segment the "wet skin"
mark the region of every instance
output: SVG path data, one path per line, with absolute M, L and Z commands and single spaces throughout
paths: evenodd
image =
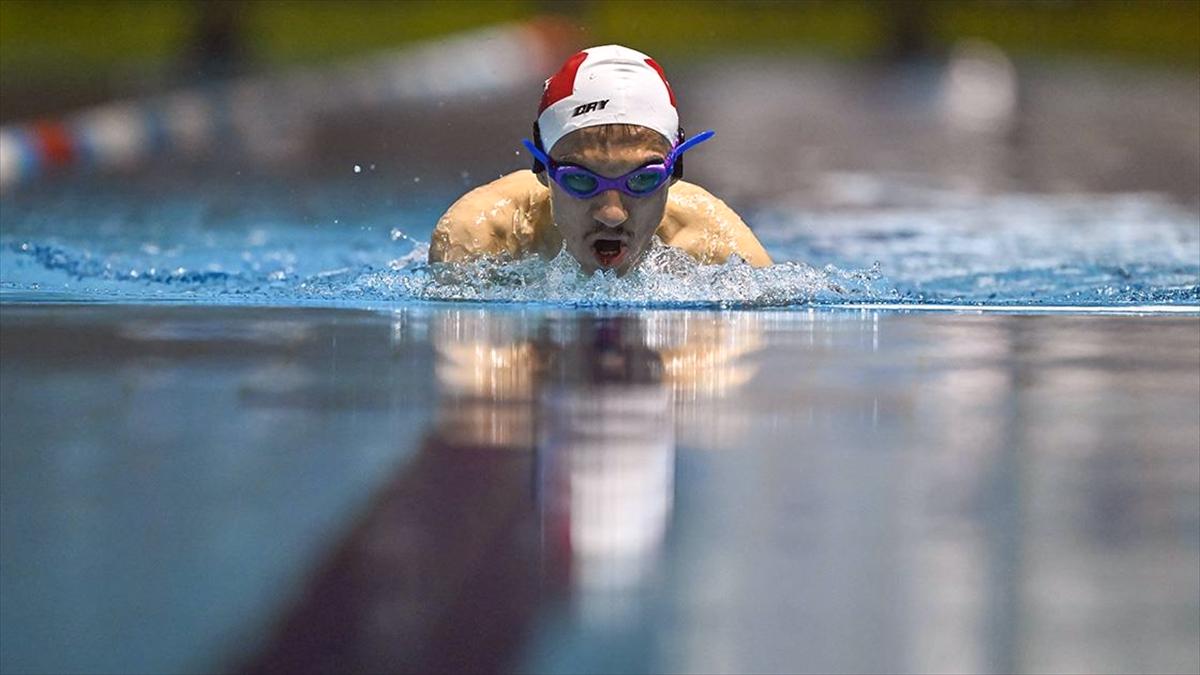
M 622 275 L 635 265 L 649 247 L 652 238 L 662 221 L 666 209 L 669 186 L 678 179 L 673 178 L 653 193 L 640 197 L 626 195 L 617 190 L 604 191 L 586 199 L 577 198 L 566 192 L 543 172 L 537 175 L 538 181 L 550 189 L 552 215 L 567 249 L 589 275 L 598 269 L 612 270 Z M 665 140 L 653 135 L 612 137 L 598 142 L 577 133 L 562 138 L 552 149 L 550 157 L 557 162 L 579 166 L 605 177 L 619 177 L 645 165 L 664 162 L 669 148 Z
M 643 197 L 627 196 L 617 190 L 604 191 L 584 200 L 573 197 L 542 174 L 523 169 L 476 188 L 459 198 L 441 217 L 430 239 L 429 262 L 462 262 L 483 258 L 517 259 L 536 254 L 549 261 L 565 248 L 588 275 L 602 269 L 624 274 L 640 262 L 656 233 L 665 245 L 681 249 L 702 264 L 722 264 L 735 255 L 755 266 L 769 266 L 772 260 L 740 217 L 718 198 L 697 185 L 673 178 L 654 192 Z M 549 154 L 554 161 L 576 164 L 603 176 L 618 177 L 649 163 L 662 162 L 671 148 L 666 139 L 651 130 L 638 128 L 624 133 L 611 133 L 602 126 L 579 129 L 557 141 Z

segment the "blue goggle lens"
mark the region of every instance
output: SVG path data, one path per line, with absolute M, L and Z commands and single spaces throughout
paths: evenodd
M 568 190 L 577 194 L 587 194 L 595 190 L 598 184 L 594 177 L 580 173 L 572 173 L 562 177 L 562 183 Z
M 656 171 L 643 171 L 635 174 L 626 181 L 626 187 L 634 193 L 642 194 L 651 192 L 661 185 L 664 178 L 664 174 Z

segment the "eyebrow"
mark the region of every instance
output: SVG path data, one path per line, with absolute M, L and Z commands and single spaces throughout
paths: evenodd
M 561 159 L 554 161 L 561 166 L 572 166 L 586 169 L 595 173 L 593 169 L 582 162 L 577 154 L 569 154 Z M 633 170 L 654 164 L 660 164 L 665 163 L 666 156 L 656 154 L 656 155 L 644 159 L 641 164 L 637 165 Z

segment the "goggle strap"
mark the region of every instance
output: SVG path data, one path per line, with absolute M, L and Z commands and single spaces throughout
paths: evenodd
M 691 148 L 710 139 L 715 135 L 715 131 L 711 130 L 707 130 L 696 135 L 691 138 L 686 140 L 676 147 L 672 152 L 673 159 L 678 157 Z M 552 161 L 548 156 L 532 142 L 528 139 L 523 139 L 522 143 L 530 152 L 534 157 L 547 167 L 551 166 Z
M 715 131 L 711 130 L 707 130 L 696 135 L 677 146 L 672 153 L 673 157 L 678 157 L 688 150 L 703 142 L 708 140 L 715 135 Z
M 523 139 L 522 142 L 525 147 L 533 154 L 533 156 L 549 169 L 551 165 L 551 160 L 544 152 L 528 139 Z

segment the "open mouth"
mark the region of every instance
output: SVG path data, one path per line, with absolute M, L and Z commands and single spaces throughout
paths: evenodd
M 618 265 L 623 259 L 627 251 L 627 247 L 622 241 L 613 239 L 597 239 L 592 245 L 595 256 L 599 264 L 603 268 L 610 269 Z

